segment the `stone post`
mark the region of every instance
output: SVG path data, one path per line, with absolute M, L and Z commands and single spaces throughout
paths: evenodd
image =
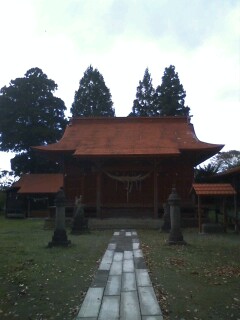
M 63 188 L 60 188 L 60 189 L 57 193 L 55 200 L 56 210 L 55 225 L 55 229 L 53 237 L 51 242 L 49 242 L 48 247 L 57 246 L 68 246 L 71 242 L 71 241 L 67 239 L 67 236 L 65 226 L 65 206 L 66 200 Z
M 88 225 L 88 220 L 89 219 L 85 218 L 84 210 L 84 206 L 82 203 L 82 195 L 80 195 L 78 199 L 77 196 L 75 200 L 75 205 L 73 218 L 72 225 L 72 234 L 81 234 L 84 232 L 89 232 Z
M 168 203 L 164 203 L 163 206 L 164 211 L 163 218 L 163 225 L 161 227 L 161 231 L 165 232 L 169 232 L 171 228 L 170 217 L 170 207 Z
M 176 191 L 175 187 L 173 187 L 170 195 L 168 199 L 168 201 L 170 208 L 171 229 L 170 232 L 169 237 L 168 244 L 178 244 L 182 245 L 187 243 L 183 240 L 183 236 L 181 230 L 181 225 L 180 206 L 180 198 Z

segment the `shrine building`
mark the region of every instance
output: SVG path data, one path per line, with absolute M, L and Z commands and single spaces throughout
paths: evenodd
M 198 140 L 191 123 L 189 117 L 176 117 L 131 117 L 87 118 L 72 118 L 62 138 L 57 143 L 34 147 L 35 151 L 40 153 L 59 162 L 62 167 L 63 178 L 63 187 L 68 201 L 73 202 L 76 196 L 82 195 L 86 210 L 90 215 L 100 218 L 118 216 L 145 217 L 158 218 L 159 214 L 167 200 L 174 184 L 183 204 L 191 203 L 190 192 L 194 177 L 194 167 L 216 154 L 222 149 L 223 145 L 206 143 Z

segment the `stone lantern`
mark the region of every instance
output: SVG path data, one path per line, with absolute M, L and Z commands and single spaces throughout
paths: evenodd
M 68 246 L 71 242 L 71 241 L 67 239 L 67 236 L 65 226 L 65 208 L 66 200 L 63 188 L 60 188 L 56 195 L 55 202 L 56 208 L 55 227 L 54 236 L 53 234 L 52 240 L 53 241 L 49 242 L 48 247 L 57 246 Z
M 182 245 L 187 243 L 183 240 L 183 236 L 181 230 L 181 224 L 180 205 L 180 198 L 176 191 L 176 187 L 173 187 L 170 195 L 168 199 L 168 203 L 170 207 L 170 212 L 171 228 L 168 241 L 168 244 L 180 244 Z

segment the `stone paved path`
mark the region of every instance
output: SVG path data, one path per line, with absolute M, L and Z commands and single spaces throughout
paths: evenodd
M 92 284 L 87 293 L 76 320 L 163 320 L 161 310 L 156 298 L 144 259 L 139 240 L 136 231 L 122 230 L 118 232 L 115 232 L 102 259 L 98 270 Z

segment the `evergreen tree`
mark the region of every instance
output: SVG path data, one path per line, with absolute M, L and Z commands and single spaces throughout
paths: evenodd
M 189 116 L 190 107 L 185 106 L 185 101 L 186 93 L 184 90 L 182 85 L 179 80 L 177 71 L 175 73 L 175 68 L 172 64 L 167 68 L 165 68 L 164 74 L 162 78 L 162 84 L 156 88 L 157 98 L 157 103 L 159 107 L 161 117 L 162 116 Z
M 79 116 L 90 117 L 100 116 L 105 117 L 115 117 L 115 111 L 113 107 L 113 103 L 111 97 L 110 91 L 105 84 L 103 77 L 97 69 L 95 69 L 90 65 L 85 72 L 83 77 L 80 81 L 80 85 L 78 91 L 75 92 L 75 96 L 74 101 L 72 105 L 71 112 L 73 117 Z
M 38 68 L 32 68 L 26 72 L 25 77 L 16 79 L 11 81 L 8 87 L 3 87 L 0 91 L 0 151 L 11 151 L 17 153 L 15 157 L 11 162 L 12 168 L 16 175 L 20 175 L 23 173 L 36 172 L 36 163 L 39 171 L 47 171 L 56 170 L 56 168 L 51 167 L 47 161 L 37 161 L 39 157 L 32 152 L 31 146 L 42 145 L 55 142 L 60 139 L 67 122 L 64 116 L 64 112 L 66 108 L 64 103 L 61 99 L 54 96 L 53 93 L 57 88 L 56 83 L 50 79 Z
M 128 115 L 131 116 L 144 116 L 146 117 L 159 115 L 158 114 L 156 106 L 156 100 L 155 89 L 153 88 L 151 76 L 149 72 L 148 67 L 145 71 L 144 76 L 142 81 L 139 81 L 139 85 L 137 88 L 136 98 L 133 103 L 132 112 Z
M 228 150 L 230 151 L 220 152 L 213 157 L 212 157 L 210 162 L 212 166 L 218 167 L 218 171 L 221 172 L 223 172 L 236 167 L 240 166 L 240 151 L 238 150 Z

